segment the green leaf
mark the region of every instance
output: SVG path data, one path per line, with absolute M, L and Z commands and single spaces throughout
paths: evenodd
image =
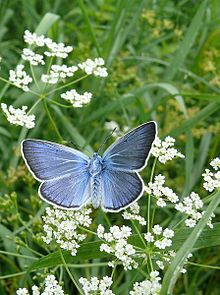
M 35 32 L 37 35 L 41 35 L 47 33 L 48 31 L 60 17 L 61 16 L 51 13 L 46 13 L 37 27 L 35 31 Z
M 192 231 L 181 247 L 178 251 L 174 259 L 166 272 L 163 280 L 162 287 L 160 295 L 163 295 L 172 294 L 173 290 L 173 288 L 178 278 L 181 269 L 190 252 L 192 252 L 194 245 L 201 235 L 202 232 L 212 214 L 220 202 L 220 191 L 217 191 L 215 195 L 214 194 L 212 200 L 210 203 L 201 219 Z
M 208 0 L 203 0 L 205 1 L 202 1 L 194 17 L 193 18 L 191 23 L 178 49 L 174 55 L 172 60 L 170 64 L 165 71 L 163 77 L 164 77 L 163 81 L 166 82 L 171 82 L 175 76 L 180 67 L 182 66 L 191 48 L 200 29 L 203 23 L 203 17 L 205 13 Z M 157 104 L 161 99 L 161 95 L 159 93 L 159 96 L 157 100 Z

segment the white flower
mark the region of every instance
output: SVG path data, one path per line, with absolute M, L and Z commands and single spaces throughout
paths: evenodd
M 83 208 L 79 211 L 69 211 L 47 207 L 46 210 L 46 215 L 42 217 L 44 224 L 44 229 L 46 236 L 41 237 L 45 243 L 50 244 L 53 239 L 59 244 L 62 249 L 69 250 L 71 251 L 71 255 L 74 256 L 77 254 L 77 249 L 80 247 L 79 242 L 81 242 L 85 239 L 87 235 L 85 233 L 81 233 L 78 227 L 79 226 L 89 227 L 92 221 L 89 215 L 91 213 L 91 209 Z
M 156 263 L 161 270 L 165 269 L 164 268 L 164 263 L 161 261 L 157 260 Z
M 173 148 L 175 141 L 175 139 L 169 136 L 167 137 L 166 137 L 164 141 L 162 141 L 157 137 L 154 142 L 151 151 L 152 155 L 154 155 L 157 159 L 158 157 L 159 162 L 163 163 L 163 164 L 170 160 L 171 160 L 174 158 L 181 157 L 179 158 L 184 158 L 184 155 L 179 152 L 174 148 Z
M 170 229 L 166 228 L 163 232 L 163 236 L 166 238 L 170 238 L 174 237 L 174 231 Z
M 6 116 L 7 120 L 12 124 L 21 126 L 25 126 L 26 128 L 30 129 L 35 127 L 35 115 L 27 115 L 26 110 L 27 112 L 27 106 L 22 106 L 22 108 L 20 109 L 18 108 L 16 109 L 12 106 L 7 107 L 7 105 L 3 103 L 1 103 L 1 107 L 3 111 Z
M 210 164 L 215 170 L 219 170 L 220 168 L 220 158 L 216 157 L 218 158 L 213 159 L 210 163 Z
M 146 234 L 144 234 L 144 237 L 147 242 L 153 242 L 154 240 L 154 236 L 149 232 Z
M 70 102 L 73 106 L 74 107 L 78 107 L 76 108 L 82 107 L 90 102 L 92 97 L 92 93 L 88 92 L 85 92 L 82 94 L 77 93 L 75 89 L 72 89 L 72 90 L 65 92 L 67 93 L 62 93 L 61 96 L 64 99 Z
M 165 207 L 166 206 L 166 202 L 161 198 L 159 198 L 156 203 L 158 207 Z
M 163 230 L 161 226 L 157 225 L 156 225 L 152 228 L 153 234 L 149 232 L 148 232 L 145 234 L 144 235 L 145 240 L 150 243 L 154 243 L 154 246 L 159 249 L 165 249 L 166 247 L 170 247 L 172 244 L 172 240 L 171 240 L 174 236 L 174 231 L 170 229 L 167 228 Z
M 31 50 L 27 48 L 24 48 L 22 54 L 22 59 L 26 60 L 30 62 L 30 64 L 35 66 L 40 64 L 42 65 L 46 64 L 45 63 L 43 59 L 43 56 L 39 54 L 37 54 Z
M 22 69 L 24 69 L 24 65 L 18 65 L 15 70 L 10 70 L 9 73 L 9 81 L 19 88 L 26 92 L 29 91 L 28 83 L 29 85 L 32 81 L 32 78 Z
M 106 243 L 102 243 L 100 247 L 100 251 L 104 251 L 108 253 L 113 254 L 117 259 L 121 261 L 123 265 L 125 270 L 129 270 L 133 268 L 137 268 L 138 265 L 136 261 L 132 258 L 136 253 L 134 247 L 127 242 L 128 237 L 131 236 L 132 232 L 131 233 L 131 228 L 127 226 L 122 226 L 121 228 L 117 226 L 112 226 L 109 233 L 104 233 L 102 224 L 101 226 L 100 224 L 97 229 L 97 234 L 99 238 L 106 241 Z M 111 261 L 108 266 L 111 266 L 115 264 Z
M 48 275 L 45 279 L 44 285 L 45 287 L 42 291 L 44 292 L 40 293 L 40 288 L 35 285 L 32 286 L 32 295 L 64 295 L 64 292 L 56 279 L 54 275 Z M 27 295 L 29 294 L 27 289 L 25 288 L 19 288 L 16 292 L 17 295 Z
M 220 188 L 220 171 L 217 171 L 220 167 L 219 168 L 220 163 L 220 159 L 218 158 L 216 158 L 212 160 L 210 164 L 212 167 L 218 172 L 212 172 L 208 169 L 205 169 L 205 173 L 202 174 L 204 180 L 204 184 L 203 185 L 206 190 L 210 192 L 214 191 L 216 188 Z
M 203 207 L 203 202 L 199 196 L 199 195 L 193 192 L 192 191 L 190 195 L 185 197 L 182 202 L 180 202 L 175 205 L 175 209 L 180 212 L 187 214 L 190 217 L 185 220 L 185 222 L 186 226 L 192 228 L 193 226 L 194 228 L 197 223 L 197 221 L 201 219 L 204 213 L 204 211 L 198 211 L 201 210 Z M 211 220 L 214 215 L 213 216 L 212 215 L 207 223 L 208 226 L 212 228 Z
M 25 288 L 19 288 L 16 292 L 17 295 L 28 295 L 29 294 L 27 289 Z
M 101 58 L 95 58 L 95 60 L 87 59 L 85 62 L 78 64 L 79 68 L 80 68 L 85 71 L 88 75 L 94 74 L 95 76 L 104 77 L 108 76 L 107 70 L 104 66 L 103 68 L 104 62 L 105 61 Z
M 179 199 L 179 197 L 174 193 L 172 189 L 163 186 L 165 182 L 165 176 L 164 176 L 160 174 L 156 176 L 155 175 L 154 182 L 150 182 L 149 181 L 148 186 L 145 187 L 145 191 L 153 195 L 157 198 L 157 205 L 160 207 L 165 207 L 166 205 L 166 201 L 168 201 L 172 203 L 177 203 Z M 166 200 L 165 200 L 161 197 L 166 197 Z
M 154 225 L 154 227 L 152 229 L 153 233 L 157 235 L 160 235 L 162 232 L 162 227 L 158 225 Z
M 186 226 L 191 228 L 195 227 L 196 223 L 196 220 L 192 219 L 193 218 L 189 218 L 185 220 L 185 222 Z
M 150 279 L 138 283 L 137 281 L 133 286 L 133 290 L 128 294 L 133 295 L 159 295 L 160 293 L 161 288 L 161 284 L 158 282 L 162 279 L 159 276 L 159 272 L 155 271 L 154 271 L 150 273 Z
M 45 41 L 46 46 L 48 47 L 49 51 L 45 51 L 44 54 L 47 56 L 54 56 L 62 58 L 66 58 L 68 55 L 73 49 L 73 47 L 71 46 L 65 46 L 65 44 L 63 43 L 57 43 L 53 41 L 49 38 L 46 38 Z
M 41 78 L 42 82 L 50 84 L 54 84 L 58 83 L 59 79 L 64 79 L 70 77 L 72 77 L 74 74 L 78 69 L 78 67 L 74 66 L 68 67 L 65 65 L 59 66 L 61 65 L 52 65 L 49 74 L 42 74 Z
M 36 33 L 32 33 L 28 30 L 25 30 L 24 35 L 24 41 L 30 45 L 36 45 L 40 47 L 43 47 L 45 45 L 45 41 L 46 39 L 44 35 L 40 35 L 39 37 Z
M 137 202 L 131 205 L 124 211 L 122 215 L 125 220 L 137 220 L 140 224 L 144 226 L 145 224 L 146 226 L 146 221 L 143 217 L 139 215 L 140 209 L 140 207 Z
M 111 277 L 106 276 L 99 280 L 97 277 L 91 277 L 89 281 L 85 278 L 81 277 L 79 280 L 85 295 L 94 294 L 94 293 L 97 294 L 97 293 L 101 295 L 114 295 L 114 293 L 109 289 L 111 286 L 113 282 Z

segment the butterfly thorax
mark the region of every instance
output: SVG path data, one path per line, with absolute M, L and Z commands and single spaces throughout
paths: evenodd
M 101 170 L 102 172 L 103 166 L 103 161 L 102 157 L 101 157 L 96 153 L 94 153 L 89 165 L 89 172 L 92 177 L 96 176 L 96 175 L 100 174 Z

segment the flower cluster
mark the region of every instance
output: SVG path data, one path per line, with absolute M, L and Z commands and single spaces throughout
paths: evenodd
M 35 115 L 27 115 L 26 110 L 27 112 L 27 106 L 22 106 L 22 108 L 20 110 L 19 108 L 15 109 L 11 104 L 8 108 L 7 104 L 1 103 L 1 107 L 7 119 L 10 123 L 15 125 L 24 126 L 29 129 L 34 128 L 35 124 Z
M 115 255 L 117 259 L 121 261 L 123 265 L 125 270 L 136 268 L 138 267 L 138 263 L 132 258 L 136 253 L 136 252 L 133 246 L 127 242 L 128 237 L 131 236 L 132 232 L 131 233 L 131 228 L 127 226 L 122 226 L 121 228 L 117 226 L 112 226 L 109 233 L 105 233 L 105 228 L 101 225 L 99 225 L 97 229 L 97 234 L 99 238 L 106 241 L 108 243 L 102 243 L 100 247 L 100 251 L 104 251 L 110 254 Z M 113 266 L 114 264 L 115 263 L 111 262 L 110 261 L 109 266 Z
M 164 141 L 161 140 L 157 137 L 154 142 L 151 151 L 152 155 L 158 158 L 159 162 L 163 163 L 163 164 L 170 160 L 171 160 L 174 158 L 184 158 L 184 155 L 179 152 L 173 147 L 175 143 L 175 139 L 169 136 L 167 136 Z
M 92 221 L 89 215 L 91 213 L 91 209 L 83 208 L 79 211 L 69 211 L 47 207 L 46 210 L 46 215 L 42 217 L 44 222 L 44 226 L 43 226 L 46 236 L 41 237 L 45 243 L 50 244 L 54 238 L 59 245 L 63 249 L 71 251 L 71 255 L 75 256 L 77 253 L 77 248 L 80 248 L 79 242 L 82 242 L 88 236 L 79 232 L 79 226 L 89 227 Z
M 112 277 L 105 276 L 100 280 L 96 277 L 91 277 L 90 280 L 88 280 L 82 277 L 78 280 L 81 284 L 85 295 L 95 294 L 106 295 L 114 295 L 114 293 L 109 289 L 111 286 L 113 282 L 111 278 Z
M 42 82 L 50 84 L 56 84 L 59 80 L 60 79 L 64 79 L 68 77 L 72 77 L 77 70 L 79 68 L 75 66 L 68 67 L 65 65 L 52 65 L 49 74 L 43 74 L 41 77 Z
M 205 181 L 203 185 L 206 190 L 210 192 L 214 191 L 216 188 L 220 188 L 220 160 L 217 156 L 217 158 L 213 159 L 210 164 L 216 172 L 212 172 L 208 169 L 205 169 L 205 173 L 202 174 L 204 181 Z
M 200 210 L 203 208 L 203 202 L 199 196 L 199 195 L 193 192 L 189 195 L 190 196 L 185 197 L 182 202 L 180 202 L 175 205 L 175 209 L 180 212 L 186 214 L 190 217 L 185 220 L 185 225 L 191 228 L 196 226 L 197 221 L 201 219 L 204 213 L 205 212 Z M 215 216 L 213 212 L 212 215 L 207 224 L 211 229 L 213 226 L 211 222 L 213 217 Z
M 10 70 L 9 73 L 9 81 L 19 88 L 26 92 L 29 91 L 28 83 L 29 85 L 32 81 L 32 79 L 24 70 L 24 65 L 18 65 L 15 70 Z
M 154 246 L 159 249 L 165 249 L 166 247 L 170 247 L 172 244 L 172 239 L 174 236 L 174 231 L 170 229 L 166 228 L 164 231 L 161 226 L 157 225 L 154 225 L 153 229 L 152 227 L 152 232 L 154 233 L 148 232 L 145 234 L 144 235 L 145 240 L 150 243 L 154 243 Z
M 29 61 L 30 64 L 35 66 L 40 65 L 38 64 L 44 65 L 45 63 L 43 59 L 44 58 L 43 55 L 37 54 L 31 50 L 27 48 L 24 48 L 22 54 L 22 59 L 25 60 Z
M 66 46 L 62 43 L 57 43 L 52 40 L 51 39 L 46 37 L 43 35 L 38 36 L 36 33 L 31 33 L 30 31 L 26 30 L 24 34 L 24 40 L 27 44 L 31 45 L 35 45 L 39 47 L 47 46 L 48 50 L 47 50 L 43 53 L 47 56 L 54 56 L 62 58 L 66 58 L 68 55 L 73 49 L 71 46 Z
M 140 224 L 144 226 L 145 224 L 146 226 L 146 221 L 143 217 L 139 215 L 140 211 L 140 207 L 137 202 L 135 203 L 130 206 L 124 211 L 122 215 L 125 220 L 137 220 Z
M 159 272 L 157 271 L 152 271 L 150 274 L 150 278 L 149 280 L 145 280 L 141 282 L 136 282 L 133 286 L 133 290 L 128 294 L 133 295 L 158 295 L 160 294 L 161 286 L 160 282 L 161 278 L 159 276 Z
M 168 201 L 172 203 L 177 203 L 179 199 L 179 197 L 174 193 L 172 189 L 163 186 L 165 182 L 165 176 L 164 176 L 160 174 L 156 176 L 155 175 L 154 182 L 149 182 L 147 187 L 145 187 L 146 193 L 154 195 L 157 199 L 157 206 L 161 207 L 165 207 L 166 205 L 166 201 Z M 166 198 L 164 201 L 164 197 Z
M 107 77 L 108 75 L 107 70 L 104 66 L 103 68 L 104 62 L 105 61 L 101 58 L 95 58 L 95 60 L 87 59 L 85 62 L 78 64 L 79 68 L 86 72 L 85 73 L 89 75 L 94 74 L 96 76 L 103 77 Z
M 111 131 L 115 130 L 114 131 L 112 134 L 112 136 L 116 138 L 121 136 L 125 133 L 123 132 L 127 132 L 129 128 L 130 127 L 126 126 L 123 129 L 123 131 L 120 130 L 120 127 L 117 122 L 113 121 L 108 121 L 110 122 L 105 122 L 105 123 L 104 127 L 108 130 Z
M 56 279 L 54 275 L 48 275 L 45 279 L 44 286 L 45 284 L 45 287 L 42 293 L 40 293 L 40 288 L 35 285 L 32 286 L 32 295 L 53 295 L 64 295 L 64 292 Z M 29 295 L 29 293 L 27 289 L 25 288 L 19 288 L 16 292 L 17 295 Z
M 77 93 L 75 89 L 73 89 L 71 90 L 61 94 L 61 98 L 62 98 L 70 102 L 73 106 L 78 108 L 82 107 L 90 102 L 92 97 L 92 93 L 88 92 L 84 92 L 84 93 L 80 95 L 81 94 Z

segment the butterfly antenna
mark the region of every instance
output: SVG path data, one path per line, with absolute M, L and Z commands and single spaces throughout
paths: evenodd
M 109 139 L 109 137 L 110 139 L 115 131 L 116 131 L 117 127 L 115 127 L 111 132 L 105 139 L 104 141 L 99 148 L 97 152 L 98 154 L 101 149 Z

